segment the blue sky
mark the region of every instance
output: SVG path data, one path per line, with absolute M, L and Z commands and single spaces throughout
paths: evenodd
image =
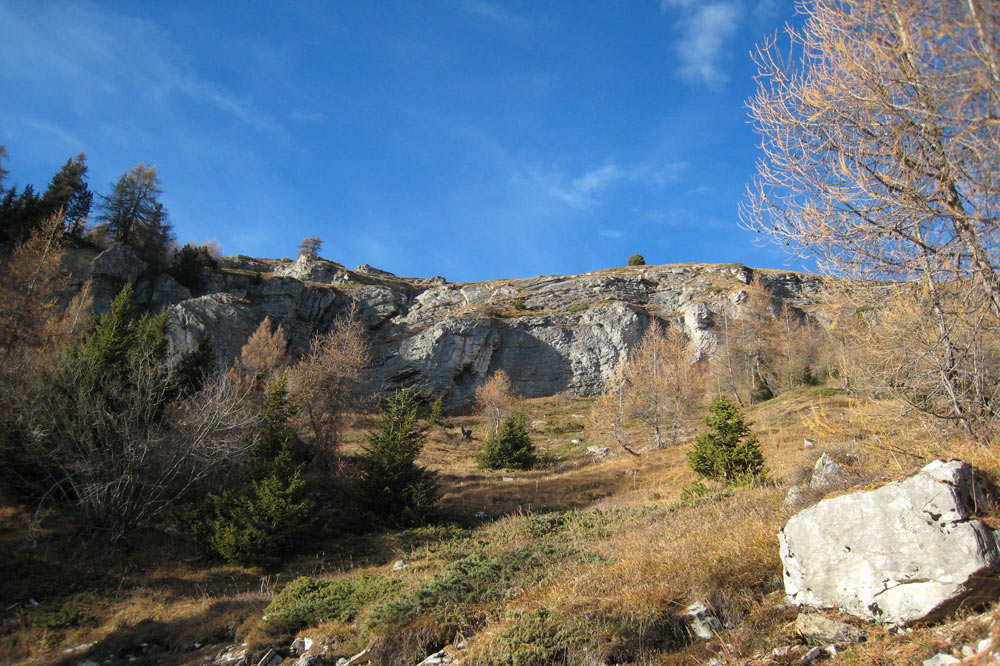
M 85 2 L 0 1 L 0 142 L 8 148 L 9 184 L 44 186 L 64 161 L 82 150 L 88 157 L 91 189 L 105 193 L 120 174 L 139 162 L 156 165 L 165 191 L 162 199 L 181 242 L 217 239 L 226 254 L 293 257 L 300 239 L 315 235 L 325 240 L 321 255 L 350 267 L 366 262 L 404 276 L 443 276 L 453 281 L 581 272 L 620 265 L 638 251 L 651 263 L 740 261 L 758 267 L 802 267 L 737 227 L 737 206 L 755 166 L 757 140 L 747 120 L 745 102 L 754 89 L 751 47 L 793 17 L 792 0 L 528 1 L 471 0 L 298 2 Z

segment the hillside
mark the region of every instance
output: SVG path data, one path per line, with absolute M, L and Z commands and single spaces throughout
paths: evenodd
M 792 507 L 782 504 L 789 484 L 802 481 L 821 452 L 829 452 L 850 471 L 849 485 L 869 486 L 899 476 L 946 449 L 945 444 L 902 450 L 919 432 L 899 427 L 872 433 L 865 426 L 881 408 L 829 390 L 803 389 L 762 404 L 750 411 L 774 482 L 764 487 L 684 492 L 695 479 L 684 460 L 685 447 L 628 455 L 597 456 L 586 450 L 593 441 L 586 399 L 567 397 L 530 400 L 527 405 L 533 439 L 556 460 L 537 471 L 487 473 L 470 462 L 487 431 L 473 416 L 452 420 L 475 431 L 474 441 L 462 441 L 452 429 L 433 431 L 420 461 L 438 472 L 443 491 L 441 504 L 452 520 L 431 527 L 330 536 L 317 529 L 300 534 L 301 555 L 271 574 L 224 565 L 200 557 L 192 541 L 168 524 L 142 531 L 129 551 L 106 551 L 100 544 L 80 542 L 64 522 L 47 522 L 31 532 L 17 508 L 4 510 L 2 528 L 4 621 L 0 660 L 14 664 L 183 664 L 334 663 L 368 649 L 376 663 L 415 664 L 442 647 L 455 664 L 641 663 L 672 664 L 734 664 L 792 663 L 809 648 L 793 629 L 797 610 L 784 605 L 776 533 L 793 513 L 824 496 L 844 493 L 844 484 L 811 494 Z M 990 607 L 984 616 L 969 608 L 947 623 L 897 633 L 890 627 L 863 625 L 869 640 L 841 650 L 832 664 L 919 664 L 939 651 L 954 652 L 991 634 L 998 611 Z M 690 603 L 706 603 L 725 625 L 716 640 L 694 640 L 678 616 Z M 1000 465 L 992 450 L 950 447 L 995 475 Z M 289 647 L 297 635 L 300 652 L 308 645 L 313 661 L 299 662 Z M 796 656 L 790 662 L 771 657 L 776 650 Z M 802 448 L 806 437 L 815 441 L 815 448 Z
M 282 325 L 294 355 L 304 350 L 313 334 L 326 332 L 337 318 L 355 310 L 369 333 L 372 355 L 371 384 L 383 394 L 401 386 L 413 386 L 428 400 L 444 394 L 446 406 L 468 405 L 475 390 L 494 371 L 502 368 L 525 397 L 541 397 L 566 392 L 585 397 L 602 393 L 605 379 L 625 360 L 653 318 L 682 325 L 698 357 L 710 357 L 716 349 L 723 319 L 738 316 L 748 283 L 757 275 L 772 292 L 778 310 L 785 301 L 798 311 L 821 316 L 822 280 L 818 276 L 786 271 L 752 269 L 739 264 L 724 265 L 690 264 L 621 267 L 575 275 L 450 284 L 443 278 L 402 278 L 364 265 L 353 271 L 333 262 L 303 256 L 294 261 L 232 257 L 219 259 L 218 269 L 204 271 L 201 288 L 194 293 L 166 274 L 151 275 L 129 249 L 117 245 L 95 258 L 77 257 L 76 282 L 93 277 L 96 309 L 102 312 L 124 282 L 137 280 L 137 298 L 151 309 L 168 308 L 168 340 L 175 353 L 191 352 L 207 337 L 228 365 L 265 316 Z

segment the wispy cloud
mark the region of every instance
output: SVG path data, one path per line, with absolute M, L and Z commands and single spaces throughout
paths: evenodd
M 624 233 L 622 231 L 613 229 L 603 229 L 598 232 L 600 236 L 611 239 L 616 240 L 620 240 L 624 237 Z
M 716 1 L 690 0 L 661 0 L 661 12 L 665 13 L 677 9 L 681 15 L 675 27 L 681 33 L 675 44 L 675 49 L 680 62 L 679 73 L 686 79 L 702 83 L 713 89 L 720 89 L 729 79 L 722 66 L 727 42 L 737 30 L 744 13 L 742 2 L 734 0 Z M 761 0 L 765 10 L 769 0 Z
M 99 6 L 84 3 L 69 7 L 23 6 L 26 11 L 17 11 L 16 5 L 6 7 L 0 26 L 0 58 L 7 62 L 31 62 L 32 83 L 59 92 L 68 103 L 82 106 L 81 111 L 118 104 L 134 106 L 144 104 L 160 112 L 172 112 L 181 120 L 192 104 L 206 105 L 248 127 L 273 134 L 284 134 L 281 124 L 258 108 L 252 99 L 240 96 L 202 75 L 195 69 L 182 49 L 167 32 L 148 20 L 116 14 Z
M 600 203 L 603 194 L 617 186 L 629 184 L 646 186 L 652 188 L 660 188 L 676 180 L 689 166 L 687 162 L 677 162 L 655 165 L 621 166 L 611 161 L 600 166 L 588 170 L 579 175 L 569 176 L 555 169 L 535 167 L 515 174 L 513 180 L 520 182 L 527 181 L 541 188 L 547 196 L 575 208 L 587 208 Z
M 518 15 L 514 13 L 504 5 L 486 0 L 461 0 L 460 5 L 464 11 L 468 13 L 507 29 L 518 31 L 527 31 L 536 28 L 535 23 L 531 20 Z

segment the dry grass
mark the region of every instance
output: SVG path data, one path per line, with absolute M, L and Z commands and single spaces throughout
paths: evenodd
M 769 486 L 738 489 L 681 502 L 682 492 L 695 478 L 686 465 L 684 446 L 598 460 L 585 452 L 588 445 L 601 443 L 589 419 L 589 400 L 562 396 L 526 401 L 531 437 L 553 461 L 542 469 L 520 472 L 483 472 L 472 461 L 488 432 L 475 416 L 454 416 L 451 422 L 473 428 L 474 440 L 465 442 L 452 431 L 431 431 L 420 462 L 438 472 L 446 511 L 476 525 L 473 514 L 482 510 L 489 516 L 473 529 L 440 527 L 319 541 L 275 576 L 188 561 L 195 550 L 184 538 L 152 529 L 139 535 L 132 552 L 110 554 L 95 546 L 82 546 L 68 524 L 46 519 L 35 550 L 16 550 L 30 536 L 23 512 L 13 508 L 0 509 L 0 553 L 11 567 L 27 561 L 24 585 L 7 585 L 2 607 L 9 607 L 0 634 L 0 662 L 16 664 L 71 663 L 110 655 L 165 664 L 195 663 L 236 640 L 247 641 L 255 654 L 276 643 L 259 619 L 276 591 L 301 574 L 329 577 L 387 576 L 395 559 L 406 561 L 403 595 L 429 584 L 447 563 L 463 557 L 499 558 L 523 552 L 540 559 L 519 587 L 489 601 L 473 599 L 453 610 L 465 618 L 460 626 L 470 645 L 458 654 L 467 664 L 533 663 L 557 642 L 570 646 L 558 654 L 572 662 L 603 660 L 677 665 L 703 663 L 714 655 L 733 663 L 799 641 L 791 627 L 796 611 L 784 608 L 776 534 L 792 511 L 781 506 L 788 485 L 803 481 L 821 452 L 827 451 L 851 471 L 855 484 L 870 485 L 910 472 L 937 454 L 967 458 L 992 479 L 1000 479 L 1000 452 L 931 434 L 925 424 L 893 415 L 894 405 L 860 401 L 828 391 L 803 388 L 753 408 L 749 414 L 762 443 L 772 482 Z M 869 641 L 840 656 L 842 664 L 911 663 L 985 636 L 996 611 L 982 615 L 961 615 L 955 623 L 894 634 L 871 627 Z M 345 655 L 367 640 L 382 640 L 375 606 L 368 606 L 352 624 L 329 623 L 302 632 Z M 428 610 L 394 631 L 391 638 L 417 652 L 450 641 L 456 628 Z M 690 643 L 677 614 L 696 600 L 711 606 L 728 627 L 717 641 Z M 363 419 L 347 438 L 346 453 L 359 450 L 366 425 Z M 90 599 L 93 605 L 78 617 L 70 611 Z M 11 606 L 38 596 L 39 607 Z M 648 434 L 630 433 L 641 446 Z M 67 579 L 80 583 L 58 591 Z M 686 428 L 689 441 L 698 424 Z M 66 649 L 94 643 L 69 654 Z

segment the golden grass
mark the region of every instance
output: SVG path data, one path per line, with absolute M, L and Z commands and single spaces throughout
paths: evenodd
M 601 442 L 588 417 L 590 400 L 561 396 L 525 401 L 532 439 L 558 460 L 543 469 L 512 473 L 479 470 L 472 460 L 488 433 L 475 416 L 453 417 L 452 422 L 473 428 L 474 440 L 465 442 L 452 431 L 432 431 L 419 462 L 438 472 L 443 507 L 456 516 L 485 511 L 490 519 L 473 531 L 458 532 L 451 545 L 443 548 L 442 533 L 379 533 L 317 543 L 274 576 L 184 560 L 194 552 L 190 542 L 152 529 L 141 535 L 130 553 L 110 555 L 95 546 L 81 547 L 69 527 L 57 520 L 46 523 L 37 549 L 21 556 L 48 562 L 84 563 L 107 577 L 97 618 L 54 631 L 38 627 L 33 609 L 14 610 L 0 632 L 0 662 L 13 664 L 76 663 L 91 654 L 126 654 L 141 642 L 157 644 L 156 661 L 166 664 L 195 663 L 211 649 L 238 640 L 248 641 L 252 649 L 264 650 L 272 639 L 261 629 L 260 616 L 274 593 L 298 575 L 350 576 L 387 574 L 394 559 L 404 559 L 410 567 L 401 574 L 409 589 L 425 583 L 456 553 L 496 553 L 548 543 L 585 556 L 555 563 L 543 583 L 526 587 L 502 607 L 486 604 L 475 611 L 484 619 L 461 654 L 466 663 L 489 663 L 502 657 L 519 622 L 540 609 L 548 609 L 550 620 L 585 635 L 596 655 L 627 654 L 646 663 L 672 664 L 703 663 L 713 655 L 742 660 L 798 640 L 791 627 L 796 612 L 783 606 L 776 533 L 792 512 L 781 505 L 788 485 L 803 481 L 819 453 L 827 451 L 849 468 L 857 482 L 867 486 L 908 473 L 938 454 L 968 459 L 994 481 L 1000 478 L 1000 452 L 956 438 L 941 438 L 917 420 L 900 418 L 897 406 L 801 388 L 750 409 L 773 483 L 681 504 L 681 491 L 696 479 L 685 463 L 686 445 L 632 456 L 620 451 L 603 461 L 586 454 L 586 446 Z M 986 635 L 978 616 L 965 615 L 946 630 L 930 627 L 893 635 L 871 627 L 869 642 L 844 652 L 840 664 L 918 663 L 949 644 Z M 716 641 L 678 646 L 671 618 L 696 600 L 709 605 L 732 626 Z M 373 608 L 365 608 L 354 625 L 328 624 L 302 632 L 344 653 L 358 648 L 359 635 Z M 22 510 L 0 508 L 0 554 L 11 552 L 29 536 Z M 550 534 L 537 533 L 536 515 L 560 511 L 567 521 Z M 359 450 L 366 423 L 362 420 L 346 438 L 345 453 Z M 425 617 L 413 625 L 428 636 L 438 630 Z M 650 644 L 629 644 L 628 632 L 648 638 Z M 97 645 L 66 656 L 62 650 L 86 643 Z M 630 435 L 641 445 L 650 436 L 637 430 Z M 698 424 L 686 424 L 687 442 Z M 805 437 L 815 442 L 814 448 L 803 447 Z M 996 526 L 996 513 L 984 517 Z

